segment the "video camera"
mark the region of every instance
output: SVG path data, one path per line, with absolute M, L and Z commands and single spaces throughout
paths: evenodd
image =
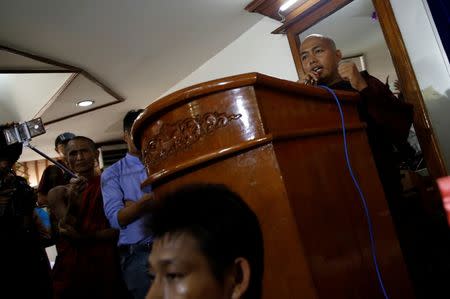
M 22 152 L 22 143 L 30 141 L 32 137 L 40 135 L 45 133 L 45 129 L 40 118 L 18 124 L 0 125 L 0 160 L 2 164 L 0 168 L 0 197 L 5 198 L 0 205 L 0 216 L 22 216 L 30 214 L 35 205 L 35 197 L 33 189 L 29 187 L 25 179 L 16 176 L 12 169 L 12 165 L 18 160 Z
M 46 132 L 43 124 L 41 118 L 37 118 L 29 121 L 16 124 L 0 126 L 0 129 L 3 134 L 2 137 L 0 133 L 0 150 L 6 154 L 9 152 L 13 152 L 15 158 L 14 163 L 18 160 L 22 151 L 22 144 L 29 148 L 53 163 L 62 170 L 67 173 L 72 177 L 77 177 L 74 173 L 62 164 L 51 158 L 30 144 L 31 139 L 36 136 L 44 134 Z M 2 153 L 0 153 L 0 158 L 2 158 Z M 18 151 L 20 146 L 20 152 Z
M 34 192 L 32 188 L 28 186 L 26 180 L 20 177 L 16 176 L 12 169 L 12 167 L 19 158 L 22 152 L 23 144 L 52 162 L 64 171 L 75 177 L 75 174 L 60 163 L 49 157 L 30 144 L 31 138 L 43 134 L 46 132 L 41 119 L 37 118 L 26 122 L 2 125 L 0 127 L 0 197 L 12 199 L 2 202 L 0 199 L 0 216 L 10 215 L 9 216 L 26 214 L 30 209 L 34 208 L 35 201 Z
M 6 144 L 9 145 L 16 143 L 21 143 L 31 141 L 31 138 L 40 135 L 44 134 L 46 132 L 43 124 L 41 118 L 37 118 L 35 119 L 21 123 L 12 125 L 3 129 L 2 131 L 6 141 Z

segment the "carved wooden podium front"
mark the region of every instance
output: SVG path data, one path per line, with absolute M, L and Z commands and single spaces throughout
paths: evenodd
M 343 298 L 383 298 L 377 279 L 371 253 L 367 223 L 359 196 L 346 167 L 338 109 L 332 97 L 324 90 L 255 73 L 251 73 L 207 82 L 178 91 L 148 106 L 133 128 L 133 137 L 142 154 L 150 177 L 144 184 L 152 184 L 156 195 L 160 196 L 181 185 L 197 182 L 224 183 L 244 198 L 259 217 L 264 237 L 265 266 L 263 295 L 265 299 L 283 298 Z M 349 92 L 336 92 L 342 103 L 348 132 L 349 148 L 352 164 L 368 203 L 373 222 L 380 268 L 388 294 L 393 299 L 413 298 L 411 287 L 389 212 L 368 143 L 364 124 L 360 122 L 356 107 L 359 95 Z

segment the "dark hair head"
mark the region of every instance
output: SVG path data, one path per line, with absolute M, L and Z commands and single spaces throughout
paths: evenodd
M 95 151 L 97 150 L 97 146 L 95 142 L 91 139 L 87 137 L 83 136 L 76 136 L 74 137 L 67 142 L 77 141 L 75 140 L 80 140 L 85 141 L 89 143 L 89 145 L 93 151 Z M 67 152 L 67 147 L 66 150 Z
M 139 109 L 137 110 L 130 110 L 125 116 L 123 120 L 123 130 L 129 132 L 130 132 L 132 126 L 135 120 L 144 110 L 145 109 Z
M 11 127 L 7 125 L 0 125 L 0 160 L 8 161 L 12 164 L 16 163 L 22 153 L 23 146 L 22 143 L 16 143 L 9 145 L 8 145 L 2 130 L 9 128 L 7 127 Z
M 63 144 L 63 145 L 67 144 L 67 142 L 75 137 L 75 134 L 69 132 L 65 132 L 57 136 L 57 138 L 55 140 L 55 149 L 59 144 Z
M 225 273 L 238 257 L 246 258 L 250 264 L 251 274 L 249 287 L 243 298 L 257 299 L 261 298 L 263 267 L 263 240 L 257 216 L 239 196 L 223 185 L 203 184 L 195 184 L 182 187 L 161 199 L 150 220 L 150 228 L 156 239 L 161 238 L 167 234 L 189 233 L 197 240 L 203 253 L 207 258 L 214 274 L 218 281 L 222 281 Z

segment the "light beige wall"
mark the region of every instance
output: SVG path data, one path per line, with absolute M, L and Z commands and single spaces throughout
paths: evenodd
M 258 72 L 284 79 L 293 80 L 297 80 L 297 74 L 287 39 L 284 35 L 276 35 L 269 33 L 281 25 L 280 23 L 269 18 L 264 18 L 251 28 L 188 76 L 169 89 L 164 95 L 194 84 L 232 75 L 250 72 Z

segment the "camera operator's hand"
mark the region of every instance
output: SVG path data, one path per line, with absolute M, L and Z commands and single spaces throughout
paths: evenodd
M 70 184 L 68 185 L 69 189 L 69 192 L 77 194 L 81 194 L 86 187 L 88 182 L 89 181 L 85 178 L 81 176 L 78 177 L 70 179 Z

